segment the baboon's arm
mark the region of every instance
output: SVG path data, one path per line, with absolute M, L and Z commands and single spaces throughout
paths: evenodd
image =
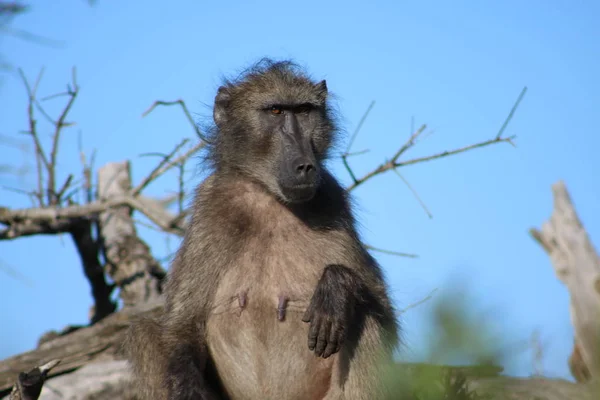
M 301 320 L 310 323 L 308 338 L 308 348 L 318 356 L 326 358 L 339 351 L 346 337 L 349 326 L 353 325 L 356 308 L 365 301 L 365 292 L 366 288 L 360 276 L 349 268 L 342 265 L 328 265 L 324 270 L 311 299 L 309 306 Z
M 173 270 L 168 279 L 169 288 L 163 321 L 163 340 L 165 354 L 168 354 L 166 377 L 166 384 L 170 400 L 209 400 L 218 399 L 205 379 L 206 366 L 209 357 L 205 339 L 205 324 L 211 305 L 215 289 L 219 281 L 219 276 L 212 268 L 218 259 L 213 253 L 210 246 L 202 246 L 202 236 L 193 237 L 195 229 L 191 228 L 171 267 Z
M 175 346 L 170 356 L 167 368 L 167 388 L 169 400 L 215 400 L 219 399 L 210 384 L 206 379 L 206 365 L 208 353 L 205 347 L 201 348 L 197 346 L 193 346 L 188 343 L 182 343 Z

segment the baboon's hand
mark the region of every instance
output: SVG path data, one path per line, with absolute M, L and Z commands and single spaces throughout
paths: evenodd
M 318 356 L 326 358 L 339 351 L 346 337 L 347 330 L 353 320 L 355 306 L 360 295 L 360 281 L 354 272 L 348 268 L 340 265 L 327 265 L 312 297 L 310 304 L 301 321 L 310 322 L 308 338 L 308 348 Z

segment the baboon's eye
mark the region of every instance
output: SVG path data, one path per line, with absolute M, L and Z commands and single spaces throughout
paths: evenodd
M 312 108 L 311 105 L 307 104 L 303 104 L 296 107 L 295 110 L 296 113 L 306 113 L 310 112 Z
M 277 106 L 272 106 L 271 109 L 270 109 L 272 114 L 277 115 L 283 114 L 283 109 Z

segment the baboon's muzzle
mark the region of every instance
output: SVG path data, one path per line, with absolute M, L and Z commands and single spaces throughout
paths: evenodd
M 315 157 L 309 137 L 302 134 L 302 130 L 297 121 L 296 117 L 293 114 L 284 116 L 286 119 L 282 130 L 283 142 L 279 184 L 283 194 L 290 202 L 301 202 L 311 200 L 316 192 L 319 180 L 319 167 Z

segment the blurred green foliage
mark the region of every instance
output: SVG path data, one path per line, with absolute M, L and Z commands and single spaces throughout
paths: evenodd
M 454 288 L 431 299 L 434 303 L 429 316 L 432 328 L 431 334 L 428 339 L 428 356 L 424 364 L 397 363 L 386 368 L 385 382 L 389 400 L 477 400 L 492 399 L 489 395 L 484 396 L 476 393 L 469 387 L 469 377 L 495 376 L 502 370 L 500 366 L 504 361 L 502 353 L 499 349 L 500 337 L 496 334 L 479 318 L 473 318 L 471 304 L 476 303 L 469 300 L 469 292 L 467 288 L 459 285 L 448 285 Z M 458 360 L 463 366 L 452 367 Z M 412 312 L 419 312 L 419 306 Z

